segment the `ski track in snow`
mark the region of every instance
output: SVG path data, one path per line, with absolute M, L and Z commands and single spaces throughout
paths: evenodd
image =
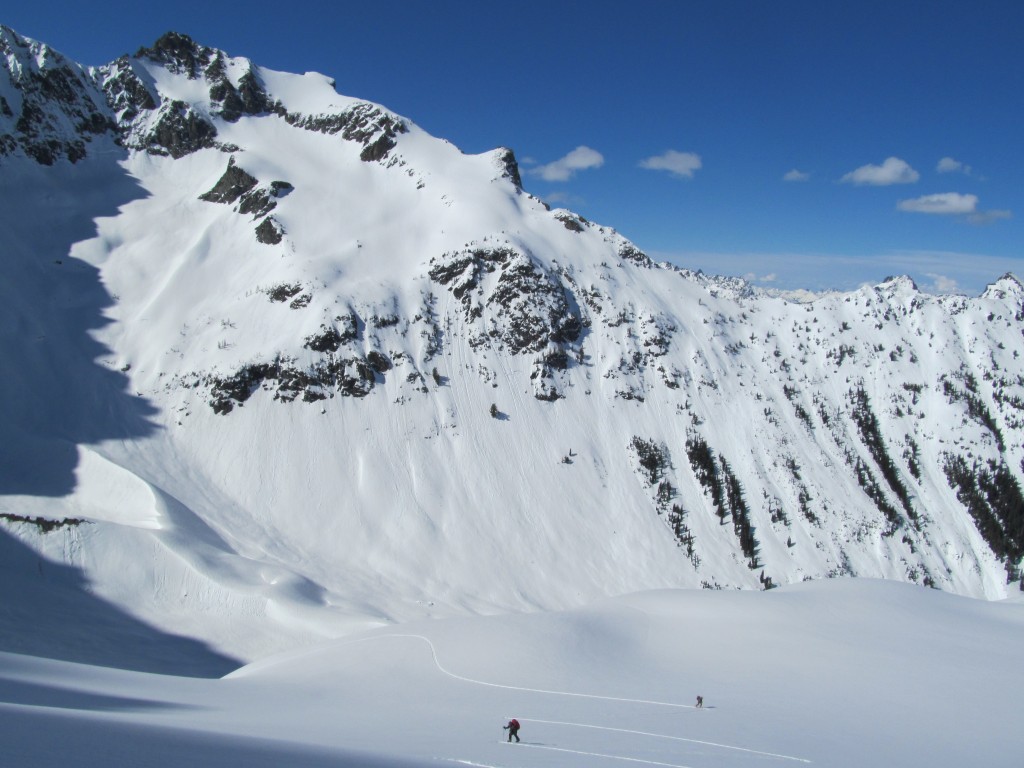
M 676 736 L 626 729 L 588 724 L 545 720 L 525 717 L 521 719 L 527 722 L 539 723 L 577 727 L 624 733 L 691 743 L 754 754 L 762 756 L 805 763 L 813 762 L 803 758 L 730 745 L 707 741 Z
M 437 668 L 444 674 L 454 679 L 478 685 L 496 688 L 549 695 L 553 695 L 644 704 L 668 707 L 694 709 L 692 705 L 651 700 L 626 698 L 566 691 L 560 691 L 523 687 L 478 680 L 462 676 L 447 670 L 439 661 L 435 647 L 430 639 L 422 635 L 412 634 L 388 634 L 387 637 L 400 638 L 410 638 L 422 640 L 427 643 L 430 648 L 433 660 Z M 354 643 L 365 642 L 370 640 L 379 641 L 381 637 L 375 637 L 351 641 Z
M 694 768 L 692 766 L 681 764 L 662 762 L 609 754 L 583 751 L 544 745 L 540 745 L 521 742 L 517 746 L 581 755 L 590 757 L 594 757 L 640 763 L 651 765 L 664 766 L 668 768 Z
M 573 692 L 541 689 L 495 683 L 466 677 L 450 671 L 441 664 L 434 644 L 428 637 L 416 634 L 390 634 L 385 637 L 423 640 L 428 645 L 435 666 L 443 674 L 453 679 L 476 685 L 524 692 L 592 699 L 677 708 L 696 709 L 693 705 L 686 704 Z M 737 746 L 671 735 L 589 724 L 547 720 L 523 717 L 518 718 L 528 722 L 567 726 L 631 734 L 690 743 L 778 759 L 811 764 L 808 759 Z M 692 768 L 687 766 L 628 757 L 586 752 L 557 747 L 520 742 L 523 746 L 604 758 L 679 768 Z M 352 640 L 352 644 L 370 641 L 380 641 L 380 637 Z M 463 764 L 478 765 L 459 760 Z

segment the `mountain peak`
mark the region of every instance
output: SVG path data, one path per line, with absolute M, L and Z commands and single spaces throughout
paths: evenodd
M 1009 299 L 1019 301 L 1024 298 L 1024 283 L 1013 273 L 1007 272 L 992 284 L 988 285 L 983 295 L 984 298 L 988 298 Z
M 512 149 L 505 147 L 500 147 L 494 150 L 495 159 L 503 173 L 503 177 L 511 181 L 517 190 L 522 190 L 522 182 L 517 160 Z
M 872 287 L 865 286 L 860 290 L 866 294 L 874 294 L 885 297 L 890 300 L 901 299 L 912 299 L 920 294 L 919 288 L 913 279 L 906 275 L 888 276 L 880 283 Z
M 899 275 L 897 276 L 888 276 L 879 284 L 878 288 L 886 288 L 892 290 L 897 290 L 918 292 L 919 288 L 913 279 L 907 275 Z
M 189 35 L 170 31 L 163 35 L 149 48 L 143 47 L 136 52 L 135 57 L 148 59 L 162 64 L 175 74 L 184 74 L 191 79 L 197 78 L 218 52 L 214 49 L 197 44 Z
M 23 37 L 8 27 L 0 27 L 0 82 L 0 109 L 0 157 L 22 152 L 42 165 L 52 165 L 63 157 L 74 163 L 85 156 L 87 144 L 100 134 L 114 134 L 115 127 L 105 99 L 84 69 L 45 44 Z

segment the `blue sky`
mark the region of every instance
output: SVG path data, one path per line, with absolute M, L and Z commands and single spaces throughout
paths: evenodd
M 335 78 L 340 93 L 381 103 L 471 153 L 509 145 L 518 155 L 528 191 L 621 232 L 649 254 L 696 270 L 746 276 L 765 287 L 847 289 L 894 274 L 910 274 L 924 290 L 975 293 L 1008 270 L 1024 278 L 1024 5 L 1004 0 L 965 2 L 694 1 L 572 2 L 522 0 L 510 5 L 455 0 L 370 2 L 233 2 L 182 0 L 169 4 L 50 2 L 8 6 L 0 21 L 84 64 L 101 64 L 150 43 L 170 28 L 275 70 L 321 72 Z

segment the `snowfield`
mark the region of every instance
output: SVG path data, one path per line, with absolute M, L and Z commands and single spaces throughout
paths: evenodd
M 500 768 L 651 765 L 695 768 L 806 765 L 852 768 L 877 765 L 943 768 L 1018 766 L 1024 744 L 1018 705 L 1024 678 L 1018 659 L 1024 624 L 1024 603 L 979 601 L 903 584 L 870 580 L 835 580 L 790 586 L 766 593 L 670 590 L 636 593 L 571 611 L 425 621 L 373 631 L 267 658 L 215 680 L 124 671 L 8 654 L 0 654 L 0 730 L 3 764 L 24 767 L 140 765 L 147 768 L 249 766 L 341 766 L 470 765 Z M 502 727 L 511 716 L 520 720 L 522 744 L 507 744 Z M 697 694 L 704 696 L 704 709 L 694 709 Z

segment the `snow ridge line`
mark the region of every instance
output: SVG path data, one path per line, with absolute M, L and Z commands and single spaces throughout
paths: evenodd
M 713 742 L 683 737 L 634 730 L 588 724 L 545 720 L 530 718 L 520 718 L 527 722 L 550 724 L 587 728 L 653 737 L 680 741 L 759 755 L 810 764 L 812 761 L 803 758 Z M 600 755 L 604 757 L 610 756 Z

